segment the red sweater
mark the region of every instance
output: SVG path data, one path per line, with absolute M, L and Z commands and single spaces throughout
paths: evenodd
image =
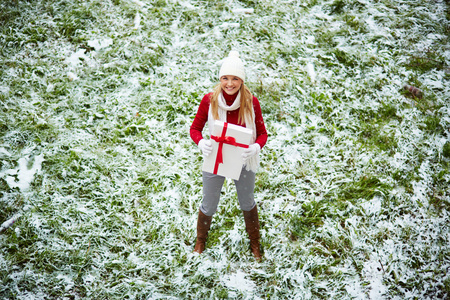
M 190 128 L 190 135 L 193 141 L 197 144 L 203 138 L 202 133 L 203 129 L 205 125 L 208 120 L 208 114 L 212 92 L 204 96 L 199 106 L 198 111 L 194 120 Z M 259 144 L 262 149 L 265 144 L 268 137 L 267 132 L 265 127 L 259 102 L 257 98 L 253 96 L 253 106 L 255 114 L 256 136 L 256 140 L 255 142 Z M 243 124 L 238 124 L 238 119 L 240 107 L 236 110 L 227 112 L 227 122 L 231 124 L 235 124 L 240 126 L 245 127 L 245 123 Z M 223 92 L 224 97 L 228 106 L 232 105 L 238 94 L 233 95 L 229 95 Z

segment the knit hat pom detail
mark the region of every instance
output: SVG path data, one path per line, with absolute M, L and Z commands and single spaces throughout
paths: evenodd
M 228 56 L 230 57 L 234 57 L 239 58 L 240 56 L 238 51 L 234 50 L 230 51 L 230 52 Z

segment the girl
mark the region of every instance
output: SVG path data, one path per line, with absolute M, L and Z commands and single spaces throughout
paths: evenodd
M 258 99 L 254 97 L 244 83 L 245 79 L 245 69 L 237 51 L 231 51 L 228 57 L 224 59 L 219 74 L 219 83 L 212 92 L 204 96 L 200 104 L 195 118 L 190 128 L 190 136 L 205 156 L 211 155 L 212 147 L 211 141 L 203 138 L 202 132 L 206 122 L 208 122 L 209 132 L 211 136 L 215 119 L 248 128 L 253 129 L 253 141 L 242 155 L 245 162 L 239 180 L 234 181 L 236 186 L 239 203 L 243 213 L 247 232 L 250 239 L 250 247 L 253 255 L 257 260 L 261 260 L 260 245 L 259 222 L 257 208 L 254 198 L 255 174 L 259 164 L 259 153 L 267 140 L 267 134 L 263 120 L 260 105 Z M 197 225 L 197 239 L 194 252 L 203 253 L 213 214 L 216 212 L 219 201 L 221 191 L 225 178 L 208 172 L 203 172 L 203 199 L 199 211 Z

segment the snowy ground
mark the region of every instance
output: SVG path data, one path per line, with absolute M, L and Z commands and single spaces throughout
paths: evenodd
M 288 0 L 283 1 L 69 0 L 5 1 L 0 2 L 0 223 L 0 298 L 13 299 L 444 299 L 450 296 L 449 166 L 450 160 L 450 29 L 448 1 Z M 201 200 L 201 155 L 187 134 L 201 97 L 215 85 L 219 62 L 232 48 L 239 51 L 248 68 L 248 85 L 261 102 L 270 140 L 261 152 L 261 166 L 257 175 L 256 194 L 260 214 L 265 261 L 257 264 L 250 255 L 242 217 L 232 182 L 227 179 L 218 213 L 214 217 L 206 252 L 200 256 L 192 254 L 197 210 Z M 423 98 L 415 97 L 402 88 L 407 83 L 423 90 Z

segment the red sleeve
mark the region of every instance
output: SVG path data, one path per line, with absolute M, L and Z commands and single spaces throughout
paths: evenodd
M 205 95 L 202 100 L 199 106 L 197 113 L 193 122 L 190 128 L 190 135 L 193 141 L 197 144 L 202 138 L 203 140 L 202 132 L 205 125 L 208 119 L 208 115 L 210 103 L 210 98 L 212 94 L 213 93 L 208 93 L 210 94 Z
M 255 97 L 253 97 L 253 104 L 255 115 L 255 122 L 257 135 L 256 136 L 256 140 L 255 142 L 259 144 L 261 148 L 262 149 L 266 143 L 268 138 L 268 135 L 265 126 L 260 105 L 258 99 Z

